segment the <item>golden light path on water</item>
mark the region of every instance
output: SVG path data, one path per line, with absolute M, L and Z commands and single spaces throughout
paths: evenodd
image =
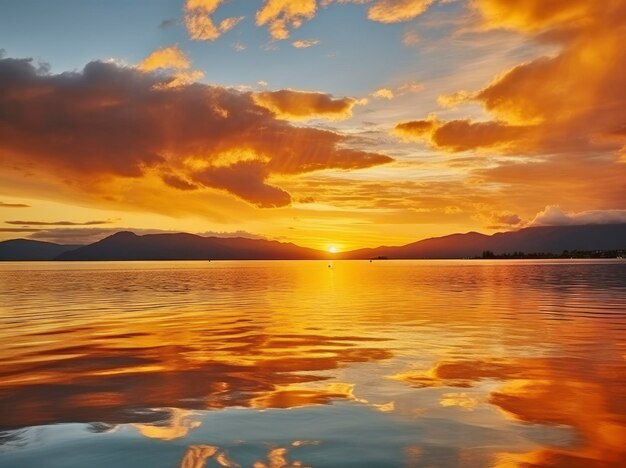
M 626 262 L 615 261 L 378 261 L 34 263 L 4 263 L 0 272 L 0 466 L 87 466 L 256 466 L 619 466 L 626 458 Z

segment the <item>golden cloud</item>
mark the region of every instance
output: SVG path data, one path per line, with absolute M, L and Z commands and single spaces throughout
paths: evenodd
M 370 7 L 368 11 L 368 18 L 373 21 L 384 23 L 395 23 L 408 21 L 413 19 L 426 11 L 430 5 L 435 1 L 433 0 L 378 0 L 375 4 Z
M 192 10 L 196 9 L 206 11 L 207 13 L 211 13 L 215 11 L 224 0 L 186 0 L 185 8 L 188 10 Z
M 473 99 L 473 94 L 468 91 L 464 90 L 460 90 L 453 93 L 445 95 L 441 95 L 437 97 L 437 102 L 441 107 L 448 108 L 452 108 L 469 101 Z
M 230 30 L 244 18 L 242 17 L 230 17 L 222 20 L 217 26 L 211 16 L 224 0 L 187 0 L 184 9 L 185 14 L 184 19 L 186 28 L 191 39 L 198 40 L 214 41 L 224 33 Z
M 221 34 L 218 28 L 213 21 L 208 15 L 198 12 L 190 13 L 185 16 L 185 25 L 191 39 L 196 40 L 202 40 L 213 41 L 220 37 Z
M 304 120 L 312 118 L 323 118 L 331 120 L 340 120 L 348 118 L 352 115 L 352 109 L 358 102 L 356 99 L 348 97 L 342 98 L 334 98 L 324 93 L 287 90 L 280 90 L 278 91 L 271 91 L 254 93 L 252 96 L 256 104 L 269 110 L 278 118 L 288 120 Z
M 147 71 L 155 70 L 160 68 L 183 69 L 188 69 L 192 65 L 186 55 L 182 52 L 178 46 L 170 46 L 157 49 L 151 53 L 141 62 L 137 66 L 140 70 Z
M 163 69 L 176 71 L 172 75 L 172 79 L 165 84 L 156 85 L 163 87 L 175 87 L 194 82 L 200 79 L 205 75 L 201 70 L 189 70 L 191 63 L 187 56 L 176 46 L 170 46 L 158 49 L 149 54 L 144 60 L 137 65 L 138 69 L 144 71 L 151 71 Z
M 224 33 L 229 31 L 233 28 L 240 22 L 245 18 L 243 17 L 230 17 L 222 20 L 219 24 L 219 29 L 221 33 Z
M 383 99 L 391 100 L 395 97 L 394 93 L 391 89 L 387 88 L 379 88 L 370 95 L 373 97 Z
M 275 175 L 291 175 L 326 169 L 353 169 L 373 166 L 391 161 L 388 156 L 347 148 L 347 137 L 331 131 L 293 126 L 256 103 L 252 93 L 194 83 L 171 88 L 166 86 L 176 77 L 119 66 L 113 63 L 91 62 L 80 72 L 52 75 L 35 67 L 30 59 L 0 59 L 0 132 L 6 164 L 0 174 L 6 178 L 16 177 L 15 169 L 20 167 L 54 182 L 57 192 L 92 193 L 101 186 L 105 197 L 134 198 L 139 192 L 132 193 L 123 188 L 129 180 L 142 181 L 154 188 L 157 182 L 186 192 L 211 188 L 223 190 L 260 207 L 284 206 L 290 203 L 290 194 L 267 181 Z M 306 111 L 338 115 L 349 111 L 352 101 L 314 95 L 314 99 L 305 95 Z
M 265 0 L 263 6 L 257 11 L 256 18 L 256 24 L 259 26 L 268 26 L 271 37 L 276 40 L 282 40 L 289 38 L 289 28 L 296 28 L 300 27 L 303 21 L 312 19 L 315 15 L 317 10 L 317 5 L 316 0 Z

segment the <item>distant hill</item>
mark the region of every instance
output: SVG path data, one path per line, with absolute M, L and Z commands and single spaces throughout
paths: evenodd
M 0 242 L 0 261 L 29 261 L 52 260 L 63 253 L 83 246 L 80 245 L 64 245 L 39 241 L 23 239 L 14 239 Z
M 565 250 L 614 250 L 626 248 L 626 224 L 614 224 L 612 225 L 594 225 L 531 227 L 515 231 L 494 234 L 490 236 L 474 232 L 427 239 L 402 246 L 390 247 L 385 246 L 371 249 L 362 249 L 340 254 L 335 258 L 360 259 L 383 257 L 400 259 L 419 258 L 469 258 L 479 256 L 485 251 L 491 251 L 497 254 L 517 252 L 527 252 L 560 253 Z
M 293 259 L 365 259 L 381 257 L 392 259 L 405 259 L 470 258 L 481 256 L 484 251 L 490 251 L 497 255 L 516 252 L 559 254 L 565 250 L 617 250 L 626 248 L 626 224 L 607 225 L 558 226 L 526 228 L 516 231 L 488 235 L 472 232 L 427 239 L 401 246 L 369 248 L 334 254 L 298 246 L 294 244 L 260 239 L 205 237 L 186 233 L 137 235 L 131 232 L 120 232 L 87 246 L 70 246 L 22 239 L 0 242 L 0 260 L 232 260 Z
M 249 260 L 272 259 L 318 259 L 329 258 L 330 254 L 312 249 L 300 247 L 294 244 L 260 239 L 205 237 L 186 233 L 170 234 L 151 234 L 139 236 L 131 232 L 119 232 L 100 241 L 78 249 L 60 254 L 57 260 L 219 260 Z

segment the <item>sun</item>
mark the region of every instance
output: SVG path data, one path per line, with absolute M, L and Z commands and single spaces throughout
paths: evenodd
M 327 251 L 328 249 L 328 252 L 332 253 L 336 253 L 337 251 L 337 247 L 333 245 L 329 245 Z

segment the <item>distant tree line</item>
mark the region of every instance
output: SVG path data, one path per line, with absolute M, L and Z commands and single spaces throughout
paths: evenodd
M 488 250 L 483 251 L 482 256 L 473 257 L 479 259 L 563 259 L 588 259 L 611 258 L 626 258 L 626 249 L 620 249 L 618 250 L 594 250 L 590 251 L 582 250 L 564 250 L 561 254 L 553 253 L 542 253 L 544 252 L 532 253 L 517 252 L 510 253 L 496 254 L 492 251 Z

